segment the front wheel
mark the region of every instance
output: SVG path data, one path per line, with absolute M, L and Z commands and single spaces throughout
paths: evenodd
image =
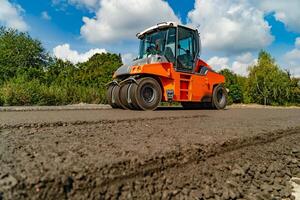
M 132 87 L 130 91 L 130 95 L 132 102 L 136 107 L 141 109 L 142 110 L 155 110 L 159 104 L 161 100 L 162 96 L 162 91 L 160 86 L 158 82 L 154 79 L 150 77 L 145 77 L 140 79 L 138 79 L 136 84 Z
M 109 84 L 106 95 L 108 103 L 112 108 L 118 108 L 118 106 L 115 102 L 115 100 L 113 94 L 116 88 L 116 85 L 112 84 L 110 86 Z
M 214 108 L 219 110 L 220 109 L 224 109 L 226 107 L 227 103 L 227 92 L 225 87 L 221 84 L 220 84 L 216 86 L 213 91 L 212 102 L 212 104 Z
M 120 99 L 120 103 L 127 109 L 135 110 L 139 108 L 135 107 L 130 98 L 130 93 L 131 89 L 135 83 L 127 83 L 123 85 L 122 85 L 120 89 L 120 95 L 119 93 Z
M 120 87 L 119 85 L 115 85 L 115 86 L 112 92 L 112 101 L 115 106 L 116 104 L 116 108 L 120 108 L 125 109 L 125 108 L 122 104 L 120 100 Z

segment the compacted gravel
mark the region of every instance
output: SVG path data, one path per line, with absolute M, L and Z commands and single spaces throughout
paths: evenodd
M 292 184 L 300 184 L 300 109 L 240 108 L 231 108 L 223 111 L 207 110 L 192 110 L 186 111 L 179 108 L 162 108 L 152 112 L 143 112 L 107 109 L 103 110 L 72 110 L 48 111 L 0 112 L 0 200 L 5 199 L 294 199 Z

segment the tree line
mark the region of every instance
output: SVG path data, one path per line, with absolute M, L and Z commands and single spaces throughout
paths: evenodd
M 5 105 L 56 105 L 73 104 L 82 102 L 89 103 L 106 103 L 105 92 L 106 94 L 106 84 L 111 81 L 113 72 L 122 65 L 121 55 L 109 53 L 96 54 L 87 61 L 75 65 L 69 62 L 52 57 L 44 48 L 39 40 L 33 39 L 29 34 L 12 29 L 0 27 L 0 106 Z M 226 77 L 225 85 L 229 90 L 229 103 L 255 103 L 273 105 L 281 105 L 300 104 L 300 84 L 299 79 L 291 77 L 289 72 L 281 70 L 269 53 L 261 51 L 259 55 L 257 64 L 249 67 L 249 77 L 240 76 L 227 69 L 219 71 Z
M 49 55 L 43 47 L 40 41 L 31 38 L 29 34 L 2 27 L 0 29 L 0 105 L 56 105 L 73 104 L 82 102 L 89 103 L 105 103 L 106 82 L 111 81 L 112 75 L 115 70 L 122 65 L 122 61 L 120 55 L 113 54 L 109 53 L 95 54 L 86 62 L 80 63 L 75 65 L 67 61 L 55 58 Z
M 282 70 L 276 63 L 274 58 L 267 52 L 263 50 L 259 52 L 257 63 L 252 66 L 249 66 L 248 71 L 249 73 L 247 77 L 240 76 L 231 71 L 227 69 L 220 70 L 220 73 L 224 75 L 226 79 L 225 85 L 229 90 L 228 97 L 229 103 L 256 103 L 266 105 L 300 105 L 300 79 L 298 78 L 292 77 L 288 70 Z

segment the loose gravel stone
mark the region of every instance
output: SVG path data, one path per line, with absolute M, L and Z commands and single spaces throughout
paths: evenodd
M 120 115 L 111 117 L 116 111 L 105 111 L 91 112 L 91 117 L 100 112 L 107 113 L 108 121 L 102 121 L 101 117 L 96 120 L 78 121 L 78 116 L 66 120 L 70 114 L 62 115 L 67 112 L 61 111 L 62 118 L 55 122 L 53 112 L 47 122 L 43 117 L 39 123 L 31 124 L 16 117 L 17 122 L 0 132 L 0 199 L 135 199 L 293 199 L 291 183 L 291 178 L 300 177 L 299 147 L 300 139 L 300 112 L 293 110 L 234 109 L 225 111 L 183 111 L 179 110 L 169 111 L 143 112 L 119 111 Z M 30 121 L 35 118 L 36 111 L 27 115 Z M 128 116 L 135 114 L 141 118 L 124 117 L 126 112 Z M 88 113 L 80 112 L 84 117 Z M 6 125 L 9 121 L 5 115 Z

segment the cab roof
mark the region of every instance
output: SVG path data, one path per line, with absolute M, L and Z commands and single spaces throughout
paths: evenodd
M 161 22 L 156 25 L 146 29 L 145 30 L 141 32 L 136 34 L 136 35 L 139 39 L 144 35 L 147 33 L 149 33 L 153 31 L 154 30 L 162 28 L 171 27 L 177 27 L 179 26 L 187 28 L 192 30 L 196 31 L 198 30 L 184 25 L 182 25 L 177 22 Z

